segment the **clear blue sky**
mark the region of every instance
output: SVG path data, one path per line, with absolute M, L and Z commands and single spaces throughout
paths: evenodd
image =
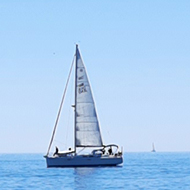
M 150 0 L 86 1 L 82 0 L 78 1 L 44 0 L 23 1 L 0 0 L 0 6 L 0 114 L 0 152 L 16 153 L 31 152 L 37 152 L 46 153 L 66 80 L 75 49 L 75 43 L 79 43 L 79 47 L 88 72 L 100 121 L 102 134 L 104 143 L 116 143 L 123 146 L 125 151 L 150 151 L 154 141 L 157 151 L 190 151 L 190 145 L 190 25 L 190 0 L 179 0 Z

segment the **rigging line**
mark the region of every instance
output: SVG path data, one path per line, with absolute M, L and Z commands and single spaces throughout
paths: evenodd
M 66 92 L 70 77 L 72 69 L 74 62 L 75 58 L 74 60 L 75 56 L 74 56 L 71 67 L 70 69 L 68 78 L 66 84 L 63 95 L 59 109 L 55 124 L 52 136 L 50 142 L 47 153 L 47 157 L 49 154 L 49 152 L 53 141 L 57 125 L 61 111 L 64 99 Z
M 86 147 L 84 147 L 76 154 L 78 154 L 83 151 Z
M 68 139 L 69 127 L 71 123 L 70 119 L 71 115 L 71 108 L 69 108 L 69 114 L 67 126 L 66 131 L 66 145 L 67 147 Z M 72 98 L 74 97 L 70 96 L 70 104 L 71 106 Z M 71 88 L 71 94 L 73 94 L 73 88 Z M 71 81 L 72 83 L 74 82 L 72 81 Z M 72 80 L 72 79 L 71 78 L 71 80 Z
M 56 142 L 62 145 L 66 146 L 66 144 L 64 142 L 54 139 L 54 142 Z

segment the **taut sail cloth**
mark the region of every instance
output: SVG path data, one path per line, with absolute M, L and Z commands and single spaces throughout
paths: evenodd
M 90 86 L 86 72 L 84 65 L 79 52 L 78 47 L 76 47 L 76 83 L 75 106 L 76 111 L 75 116 L 75 146 L 78 147 L 98 147 L 103 146 L 102 140 L 100 132 L 99 124 L 97 116 L 94 102 Z

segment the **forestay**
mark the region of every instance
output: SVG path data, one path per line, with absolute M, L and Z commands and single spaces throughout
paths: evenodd
M 76 47 L 76 88 L 75 101 L 76 105 L 75 124 L 75 146 L 78 147 L 99 147 L 103 145 L 101 136 L 100 131 L 99 124 L 95 108 L 95 106 L 90 86 L 87 76 L 85 68 L 79 52 L 78 47 Z

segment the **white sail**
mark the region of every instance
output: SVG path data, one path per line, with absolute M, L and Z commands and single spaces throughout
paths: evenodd
M 78 47 L 76 47 L 76 84 L 75 105 L 76 109 L 75 120 L 75 146 L 78 147 L 98 147 L 103 145 L 101 136 L 100 131 L 99 124 L 95 108 L 95 106 L 90 86 L 87 76 L 85 68 L 79 52 Z

